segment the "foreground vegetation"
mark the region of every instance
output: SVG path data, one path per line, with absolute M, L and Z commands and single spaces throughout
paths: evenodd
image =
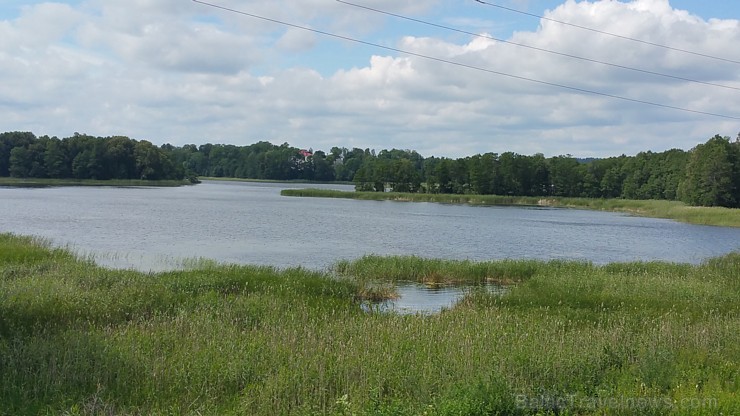
M 740 403 L 740 254 L 730 254 L 698 266 L 660 263 L 632 263 L 597 266 L 576 262 L 511 261 L 483 263 L 426 260 L 410 257 L 370 257 L 335 265 L 335 275 L 304 270 L 227 265 L 154 274 L 104 269 L 33 239 L 0 234 L 0 415 L 49 414 L 84 415 L 194 414 L 315 415 L 661 414 L 739 414 Z M 383 279 L 494 281 L 516 283 L 504 297 L 473 289 L 456 307 L 433 316 L 363 313 L 358 293 L 362 280 Z
M 280 192 L 282 196 L 337 198 L 345 198 L 365 200 L 385 200 L 415 202 L 426 202 L 480 205 L 506 205 L 545 206 L 586 209 L 619 212 L 625 212 L 648 217 L 671 219 L 692 224 L 736 227 L 740 227 L 740 209 L 717 207 L 701 207 L 689 206 L 679 201 L 649 200 L 600 199 L 591 198 L 535 197 L 526 197 L 490 195 L 428 194 L 419 193 L 341 191 L 324 189 L 287 189 Z

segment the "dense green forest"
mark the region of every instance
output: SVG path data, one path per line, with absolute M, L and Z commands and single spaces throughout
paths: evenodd
M 0 134 L 0 176 L 45 178 L 110 179 L 178 179 L 198 176 L 285 180 L 330 181 L 354 181 L 358 190 L 474 194 L 680 200 L 692 205 L 740 207 L 740 136 L 735 141 L 718 135 L 688 151 L 673 149 L 662 152 L 642 152 L 634 156 L 622 156 L 599 159 L 579 160 L 569 155 L 546 158 L 543 154 L 528 156 L 510 152 L 479 154 L 459 159 L 425 157 L 412 150 L 380 150 L 332 147 L 329 152 L 301 150 L 287 144 L 277 145 L 264 141 L 245 146 L 214 144 L 175 146 L 168 144 L 158 147 L 147 141 L 139 141 L 119 136 L 102 138 L 78 134 L 68 138 L 36 137 L 32 133 L 10 132 Z
M 168 151 L 144 140 L 139 141 L 121 136 L 101 138 L 76 133 L 71 137 L 61 139 L 46 136 L 38 137 L 28 132 L 8 132 L 0 134 L 0 176 L 24 178 L 81 179 L 105 180 L 110 179 L 177 180 L 184 179 L 187 173 L 182 164 L 173 162 Z

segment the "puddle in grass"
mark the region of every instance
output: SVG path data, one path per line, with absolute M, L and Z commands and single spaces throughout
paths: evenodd
M 453 307 L 464 295 L 472 290 L 478 290 L 482 288 L 494 294 L 503 294 L 509 291 L 507 287 L 495 284 L 475 285 L 477 286 L 463 285 L 432 286 L 413 282 L 397 282 L 396 287 L 398 298 L 381 302 L 363 303 L 362 308 L 367 312 L 385 312 L 403 314 L 434 314 Z

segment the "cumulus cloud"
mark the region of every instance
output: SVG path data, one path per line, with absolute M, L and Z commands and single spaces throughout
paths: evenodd
M 69 33 L 80 21 L 83 17 L 82 13 L 75 10 L 69 5 L 57 3 L 43 3 L 32 7 L 28 6 L 22 7 L 21 14 L 16 20 L 11 22 L 5 21 L 0 24 L 0 45 L 6 50 L 14 46 L 22 50 L 47 45 L 51 43 L 63 40 Z
M 182 0 L 90 0 L 75 7 L 61 2 L 25 6 L 17 17 L 0 22 L 0 122 L 6 130 L 31 130 L 38 134 L 69 135 L 75 131 L 98 135 L 122 134 L 164 144 L 219 142 L 246 144 L 262 139 L 325 150 L 333 146 L 416 149 L 425 155 L 457 157 L 487 151 L 605 156 L 676 147 L 688 148 L 718 133 L 732 135 L 740 129 L 740 122 L 590 94 L 584 90 L 712 113 L 740 116 L 739 91 L 669 79 L 525 49 L 486 38 L 435 33 L 422 36 L 409 33 L 380 16 L 335 2 L 299 0 L 286 7 L 264 0 L 245 2 L 223 0 L 215 3 L 254 14 L 363 39 L 413 53 L 408 55 L 338 40 Z M 688 12 L 672 8 L 667 0 L 602 1 L 578 2 L 570 0 L 547 12 L 546 17 L 714 55 L 732 57 L 740 40 L 739 20 L 702 19 Z M 588 32 L 544 20 L 536 30 L 512 33 L 510 41 L 608 62 L 740 88 L 740 74 L 737 65 Z M 439 2 L 385 0 L 371 3 L 375 8 L 416 16 L 429 16 Z M 486 25 L 486 18 L 460 14 L 439 20 L 469 25 Z

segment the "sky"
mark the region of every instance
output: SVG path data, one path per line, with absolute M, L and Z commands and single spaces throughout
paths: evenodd
M 717 134 L 736 138 L 740 127 L 740 2 L 720 0 L 564 0 L 488 0 L 488 5 L 471 0 L 348 0 L 355 6 L 334 0 L 294 0 L 288 3 L 263 0 L 206 0 L 211 6 L 189 0 L 107 0 L 37 1 L 3 0 L 0 13 L 0 131 L 30 131 L 38 135 L 69 137 L 76 132 L 99 136 L 122 135 L 159 144 L 219 143 L 247 145 L 261 140 L 326 151 L 333 147 L 416 150 L 424 156 L 462 157 L 485 152 L 605 157 L 681 148 L 687 150 Z M 577 25 L 623 36 L 617 37 L 573 27 Z M 670 49 L 624 39 L 633 38 L 675 48 Z

